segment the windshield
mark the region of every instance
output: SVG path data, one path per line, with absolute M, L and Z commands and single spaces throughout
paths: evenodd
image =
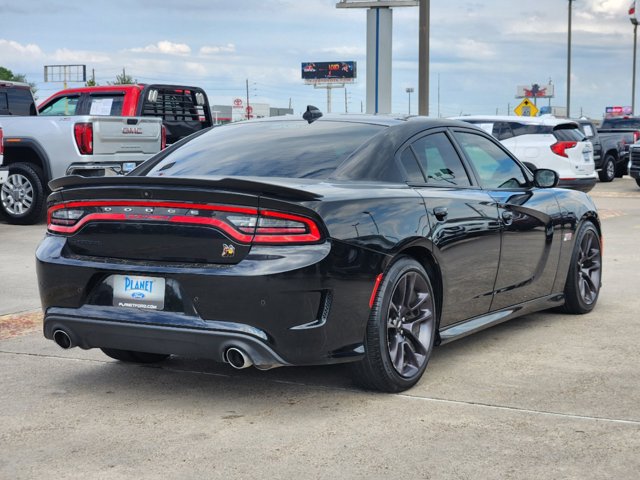
M 201 175 L 224 176 L 248 176 L 302 178 L 326 178 L 352 153 L 367 140 L 387 128 L 379 125 L 333 121 L 317 121 L 311 124 L 297 120 L 284 120 L 233 124 L 215 128 L 192 140 L 168 155 L 148 172 L 147 176 L 197 176 Z
M 629 118 L 608 118 L 603 121 L 601 128 L 606 129 L 608 128 L 621 129 L 627 128 L 632 129 L 640 129 L 640 117 L 631 117 Z

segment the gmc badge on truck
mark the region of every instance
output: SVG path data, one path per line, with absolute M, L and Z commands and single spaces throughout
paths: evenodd
M 139 135 L 143 134 L 143 129 L 140 127 L 123 127 L 122 129 L 122 133 L 126 135 L 130 134 Z

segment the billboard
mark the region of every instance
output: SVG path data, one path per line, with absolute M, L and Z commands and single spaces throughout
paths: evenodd
M 523 85 L 517 86 L 516 98 L 554 98 L 554 85 L 552 84 L 543 85 L 537 84 L 530 85 Z
M 607 106 L 605 110 L 605 116 L 607 117 L 624 116 L 628 116 L 632 114 L 632 106 Z
M 356 61 L 334 61 L 332 62 L 303 62 L 301 66 L 301 77 L 307 84 L 322 83 L 353 83 L 357 77 Z

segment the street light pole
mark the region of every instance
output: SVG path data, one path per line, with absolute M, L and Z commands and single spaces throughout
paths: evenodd
M 411 93 L 415 92 L 413 87 L 407 87 L 405 90 L 408 95 L 408 115 L 411 115 Z
M 572 24 L 572 2 L 576 0 L 569 0 L 568 5 L 568 42 L 567 65 L 567 88 L 566 111 L 567 118 L 571 118 L 570 109 L 571 82 L 571 46 Z

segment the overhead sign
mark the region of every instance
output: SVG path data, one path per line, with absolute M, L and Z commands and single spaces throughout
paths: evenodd
M 333 62 L 303 62 L 301 66 L 301 77 L 307 84 L 322 83 L 353 83 L 357 77 L 356 61 L 335 61 Z
M 532 117 L 537 115 L 538 109 L 530 100 L 525 98 L 514 110 L 515 114 L 519 116 L 525 116 Z
M 554 84 L 541 85 L 535 83 L 530 85 L 521 85 L 517 86 L 516 98 L 554 98 Z

